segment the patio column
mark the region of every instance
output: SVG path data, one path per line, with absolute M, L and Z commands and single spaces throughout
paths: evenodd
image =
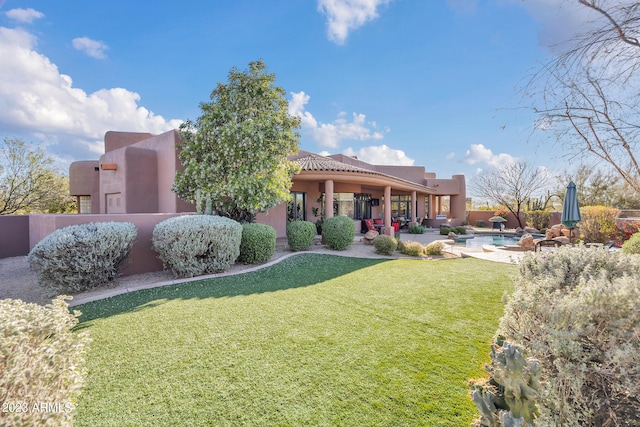
M 416 191 L 412 191 L 411 196 L 411 219 L 410 224 L 414 225 L 417 221 L 417 193 Z
M 391 186 L 385 186 L 384 191 L 384 226 L 382 229 L 382 234 L 393 236 L 395 235 L 394 229 L 391 225 Z
M 325 218 L 333 217 L 334 213 L 333 209 L 334 199 L 334 184 L 333 180 L 325 180 Z
M 426 214 L 427 218 L 432 219 L 435 217 L 434 212 L 435 195 L 430 194 L 426 197 L 428 197 L 428 211 Z

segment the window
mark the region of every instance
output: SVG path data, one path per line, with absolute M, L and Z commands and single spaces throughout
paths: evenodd
M 354 214 L 354 219 L 367 219 L 371 218 L 371 194 L 356 193 L 354 196 L 355 205 Z
M 395 196 L 391 196 L 391 217 L 404 217 L 406 220 L 411 218 L 411 195 L 397 195 Z
M 355 206 L 354 199 L 354 193 L 334 193 L 334 215 L 342 215 L 354 219 L 354 210 Z
M 92 213 L 91 210 L 91 196 L 79 196 L 78 199 L 78 213 L 83 214 L 87 214 Z
M 298 220 L 305 220 L 306 202 L 306 193 L 300 192 L 291 192 L 292 198 L 287 205 L 287 209 L 288 221 L 290 222 Z

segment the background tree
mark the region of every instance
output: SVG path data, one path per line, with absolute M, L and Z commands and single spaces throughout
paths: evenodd
M 625 0 L 615 2 L 604 0 L 570 0 L 590 10 L 594 19 L 583 26 L 585 30 L 567 43 L 563 52 L 534 76 L 527 88 L 527 93 L 533 97 L 535 105 L 534 110 L 539 116 L 538 128 L 555 131 L 556 139 L 564 145 L 568 144 L 575 155 L 587 154 L 611 166 L 633 192 L 640 194 L 640 168 L 638 156 L 638 138 L 640 134 L 640 80 L 636 72 L 640 64 L 640 2 Z
M 547 170 L 530 165 L 525 160 L 506 163 L 494 170 L 484 172 L 474 177 L 470 186 L 473 195 L 489 202 L 503 206 L 514 214 L 520 227 L 525 226 L 521 217 L 521 212 L 533 198 L 546 194 L 545 190 L 550 186 L 550 177 Z
M 275 74 L 267 74 L 265 64 L 261 61 L 249 63 L 249 70 L 241 71 L 234 67 L 229 73 L 227 84 L 219 83 L 211 95 L 211 102 L 200 103 L 202 114 L 195 122 L 187 121 L 180 128 L 181 143 L 179 156 L 185 171 L 177 173 L 173 189 L 182 199 L 194 203 L 198 189 L 203 197 L 210 200 L 212 208 L 219 214 L 240 221 L 252 221 L 256 214 L 288 200 L 292 174 L 299 172 L 298 165 L 286 158 L 298 152 L 300 119 L 288 115 L 288 103 L 284 89 L 275 85 Z
M 566 183 L 572 180 L 576 183 L 576 187 L 578 200 L 581 206 L 601 206 L 612 207 L 620 209 L 640 209 L 640 194 L 633 191 L 627 182 L 622 179 L 616 172 L 612 171 L 605 172 L 588 166 L 582 165 L 573 173 L 564 172 L 562 183 Z M 566 188 L 561 186 L 555 189 L 554 193 L 563 199 Z
M 70 212 L 75 210 L 75 204 L 69 194 L 68 178 L 60 173 L 53 165 L 53 159 L 45 154 L 41 148 L 31 146 L 20 139 L 11 139 L 5 138 L 3 144 L 0 148 L 0 214 L 49 213 Z

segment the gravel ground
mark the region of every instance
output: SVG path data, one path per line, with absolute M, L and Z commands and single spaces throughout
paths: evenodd
M 38 285 L 36 275 L 30 268 L 24 256 L 0 259 L 0 299 L 20 299 L 27 302 L 44 305 L 50 303 L 52 296 L 47 294 L 45 290 Z M 119 277 L 112 283 L 105 287 L 75 295 L 71 305 L 107 297 L 116 294 L 142 288 L 171 283 L 175 280 L 170 272 L 153 272 L 143 274 Z M 335 251 L 327 249 L 323 246 L 317 245 L 311 248 L 309 252 L 366 258 L 385 258 L 374 253 L 373 247 L 360 242 L 358 235 L 355 242 L 345 251 Z M 270 262 L 261 266 L 238 264 L 233 265 L 231 270 L 222 274 L 236 274 L 244 271 L 258 269 L 294 254 L 280 245 Z M 433 235 L 433 239 L 424 234 L 424 238 L 418 240 L 434 240 L 441 237 Z M 201 279 L 209 276 L 202 276 L 197 279 Z M 405 256 L 399 255 L 403 259 Z M 405 240 L 409 240 L 408 236 Z

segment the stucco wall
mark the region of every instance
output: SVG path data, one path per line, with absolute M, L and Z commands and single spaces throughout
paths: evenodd
M 99 179 L 100 175 L 99 168 L 99 161 L 89 160 L 91 161 L 79 161 L 71 163 L 69 170 L 69 185 L 70 195 L 75 196 L 91 196 L 91 213 L 100 213 L 100 184 Z
M 28 254 L 29 250 L 29 215 L 0 215 L 0 258 L 4 258 L 20 256 L 24 256 Z
M 183 214 L 113 214 L 109 215 L 97 214 L 90 214 L 62 215 L 48 214 L 46 215 L 30 215 L 28 231 L 29 250 L 35 246 L 38 242 L 55 230 L 71 225 L 110 221 L 123 222 L 131 222 L 137 227 L 138 233 L 131 253 L 122 272 L 124 276 L 162 270 L 162 265 L 156 254 L 151 248 L 151 241 L 153 229 L 157 223 L 169 218 L 182 215 Z
M 118 149 L 131 145 L 154 136 L 149 133 L 126 132 L 112 131 L 107 131 L 104 138 L 105 144 L 105 152 L 109 152 Z

